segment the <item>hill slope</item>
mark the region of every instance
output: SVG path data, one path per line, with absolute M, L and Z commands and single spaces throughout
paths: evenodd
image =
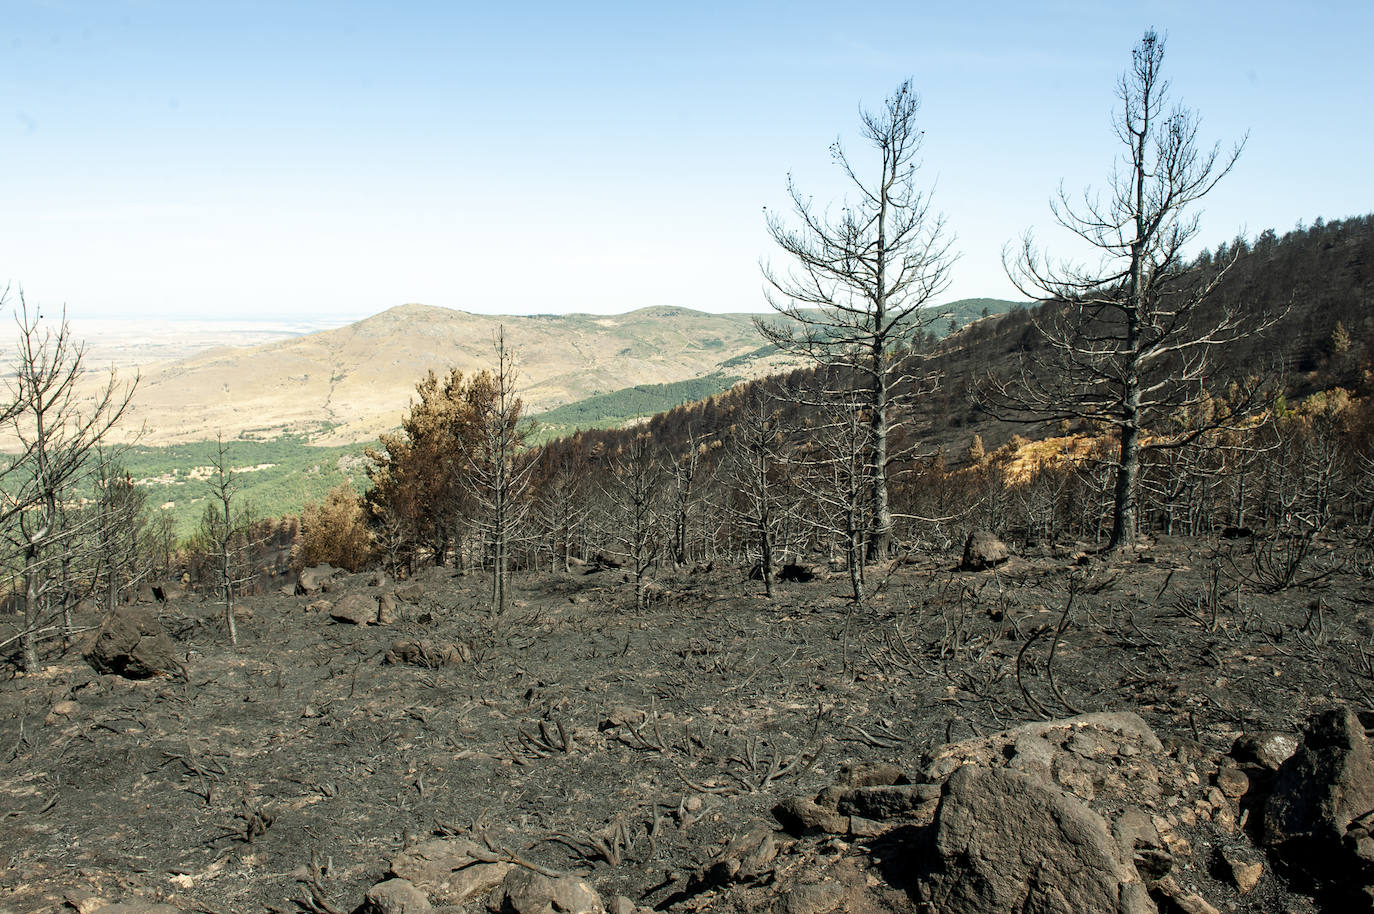
M 559 419 L 560 431 L 611 424 L 722 389 L 738 378 L 754 378 L 795 367 L 800 361 L 762 343 L 750 314 L 712 314 L 682 308 L 650 307 L 619 315 L 490 316 L 409 303 L 343 327 L 244 348 L 217 348 L 185 358 L 144 367 L 124 435 L 143 427 L 142 444 L 166 445 L 213 439 L 218 431 L 228 438 L 271 438 L 290 433 L 328 446 L 365 441 L 397 425 L 425 371 L 446 372 L 451 366 L 469 374 L 491 365 L 496 334 L 504 326 L 507 344 L 517 352 L 518 386 L 531 415 L 590 400 L 594 402 Z M 979 299 L 940 308 L 963 324 L 989 306 L 998 313 L 1013 304 Z M 644 388 L 655 388 L 655 397 L 644 398 Z
M 126 429 L 146 425 L 144 443 L 163 444 L 209 439 L 222 430 L 226 437 L 270 437 L 286 432 L 309 436 L 313 442 L 335 444 L 369 439 L 397 424 L 424 372 L 455 367 L 466 373 L 486 368 L 492 361 L 493 340 L 504 325 L 507 343 L 517 351 L 521 391 L 530 412 L 540 412 L 630 385 L 679 382 L 711 374 L 729 360 L 732 374 L 753 377 L 779 370 L 789 362 L 775 353 L 761 353 L 751 314 L 706 314 L 686 309 L 652 307 L 621 315 L 488 316 L 414 304 L 400 306 L 345 327 L 246 349 L 219 349 L 145 369 Z

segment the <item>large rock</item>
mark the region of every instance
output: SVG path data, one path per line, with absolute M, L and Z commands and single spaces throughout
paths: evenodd
M 1264 841 L 1294 872 L 1315 880 L 1319 891 L 1341 898 L 1341 907 L 1350 910 L 1370 910 L 1374 904 L 1374 847 L 1370 847 L 1368 816 L 1374 809 L 1374 753 L 1360 716 L 1347 707 L 1320 712 L 1308 720 L 1297 752 L 1280 766 L 1264 810 Z
M 92 644 L 83 656 L 97 672 L 115 674 L 132 679 L 144 679 L 159 675 L 184 671 L 177 657 L 175 644 L 162 630 L 154 613 L 130 606 L 123 606 L 106 616 Z
M 432 668 L 462 663 L 470 659 L 472 654 L 471 648 L 464 642 L 443 643 L 421 637 L 420 639 L 405 639 L 394 641 L 384 656 L 383 662 L 387 664 L 407 664 Z
M 924 903 L 944 914 L 1021 914 L 1156 914 L 1156 909 L 1133 865 L 1124 858 L 1104 819 L 1081 803 L 1036 777 L 1009 770 L 962 766 L 946 781 L 934 829 L 934 865 L 917 882 Z
M 430 914 L 433 908 L 424 892 L 405 879 L 393 878 L 374 885 L 366 894 L 364 904 L 361 910 L 365 914 Z
M 523 868 L 510 871 L 489 899 L 488 909 L 499 914 L 604 914 L 605 908 L 598 894 L 583 880 L 570 876 L 550 878 Z
M 1297 750 L 1299 741 L 1296 734 L 1277 731 L 1260 731 L 1244 734 L 1235 741 L 1230 753 L 1237 761 L 1270 771 L 1277 771 L 1285 761 L 1292 757 Z
M 1360 719 L 1352 709 L 1340 708 L 1319 713 L 1310 719 L 1305 727 L 1302 742 L 1295 754 L 1281 765 L 1265 809 L 1264 840 L 1272 846 L 1296 842 L 1308 842 L 1333 847 L 1341 842 L 1349 825 L 1356 819 L 1374 809 L 1374 755 Z
M 378 619 L 378 603 L 374 594 L 348 594 L 336 601 L 329 610 L 330 617 L 336 621 L 363 626 L 376 623 Z
M 472 841 L 462 838 L 434 838 L 416 844 L 404 850 L 390 861 L 390 874 L 397 879 L 403 879 L 428 896 L 430 901 L 438 905 L 458 905 L 498 885 L 511 869 L 509 863 L 489 862 L 492 856 Z
M 314 595 L 328 590 L 330 581 L 335 575 L 340 574 L 339 570 L 328 564 L 323 564 L 303 569 L 300 573 L 298 581 L 300 591 L 306 595 Z
M 1011 554 L 1009 547 L 993 534 L 985 530 L 976 530 L 967 535 L 961 565 L 962 570 L 977 571 L 993 567 L 1007 560 Z
M 988 767 L 1005 767 L 1050 779 L 1086 800 L 1101 792 L 1129 794 L 1139 790 L 1145 782 L 1154 781 L 1153 790 L 1158 794 L 1158 756 L 1164 750 L 1161 742 L 1142 718 L 1131 712 L 1098 712 L 1057 720 L 1028 723 L 1000 733 L 945 745 L 934 752 L 926 769 L 924 781 L 939 782 L 962 765 L 973 764 Z
M 401 621 L 401 613 L 396 600 L 390 592 L 382 592 L 377 597 L 377 624 L 382 625 L 390 625 Z

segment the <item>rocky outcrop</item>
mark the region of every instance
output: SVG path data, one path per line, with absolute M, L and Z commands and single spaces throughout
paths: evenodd
M 304 595 L 312 596 L 328 590 L 331 580 L 342 572 L 327 563 L 303 569 L 299 575 L 298 582 L 299 592 Z

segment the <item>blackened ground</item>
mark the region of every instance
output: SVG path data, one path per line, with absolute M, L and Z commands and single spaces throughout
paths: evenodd
M 1267 594 L 1257 580 L 1247 543 L 1165 539 L 1117 559 L 1088 558 L 1069 548 L 1039 550 L 986 572 L 958 572 L 956 554 L 869 570 L 878 593 L 866 607 L 849 605 L 845 573 L 780 586 L 770 602 L 744 570 L 661 574 L 666 593 L 640 612 L 618 572 L 516 577 L 514 609 L 495 619 L 485 609 L 483 580 L 433 568 L 417 576 L 425 595 L 395 625 L 359 627 L 331 622 L 306 596 L 248 599 L 236 651 L 225 643 L 215 604 L 190 595 L 151 607 L 183 653 L 190 678 L 133 682 L 92 672 L 78 652 L 49 642 L 45 671 L 0 681 L 0 911 L 60 910 L 66 897 L 163 898 L 190 912 L 296 911 L 314 860 L 333 906 L 351 911 L 408 839 L 434 833 L 477 834 L 544 867 L 582 873 L 600 891 L 659 906 L 727 841 L 763 820 L 781 798 L 820 790 L 848 760 L 892 761 L 911 771 L 937 745 L 1034 719 L 1113 709 L 1138 711 L 1159 733 L 1223 753 L 1244 730 L 1296 730 L 1313 709 L 1344 701 L 1370 707 L 1374 568 L 1356 546 L 1336 544 L 1308 562 L 1317 583 Z M 398 639 L 467 643 L 467 661 L 434 669 L 381 662 Z M 342 580 L 323 599 L 376 590 L 360 575 Z M 4 620 L 0 642 L 18 629 Z

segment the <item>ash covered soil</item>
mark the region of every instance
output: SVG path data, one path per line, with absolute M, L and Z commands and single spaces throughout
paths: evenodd
M 324 594 L 245 598 L 236 650 L 227 645 L 216 604 L 190 593 L 147 607 L 172 639 L 185 672 L 138 681 L 93 672 L 80 651 L 50 641 L 41 674 L 8 673 L 0 688 L 0 911 L 97 911 L 104 903 L 168 904 L 183 912 L 355 911 L 406 848 L 478 847 L 478 866 L 580 876 L 612 910 L 922 911 L 919 857 L 934 808 L 896 815 L 834 803 L 837 784 L 861 788 L 933 780 L 932 758 L 988 749 L 996 766 L 1022 750 L 992 736 L 1022 724 L 1094 712 L 1135 712 L 1159 738 L 1149 775 L 1116 788 L 1099 777 L 1077 788 L 1056 760 L 1051 780 L 1111 818 L 1128 806 L 1143 810 L 1173 883 L 1149 888 L 1160 909 L 1189 894 L 1222 911 L 1306 911 L 1324 906 L 1300 872 L 1275 865 L 1255 848 L 1254 798 L 1215 786 L 1244 736 L 1271 730 L 1297 738 L 1312 713 L 1336 706 L 1370 708 L 1374 568 L 1345 548 L 1313 560 L 1326 574 L 1311 584 L 1266 593 L 1250 573 L 1248 542 L 1161 539 L 1114 559 L 1063 549 L 1028 550 L 992 571 L 958 571 L 958 556 L 913 559 L 869 569 L 872 600 L 852 607 L 843 572 L 779 586 L 771 601 L 736 569 L 665 572 L 652 605 L 639 611 L 618 572 L 516 575 L 513 606 L 497 619 L 486 609 L 484 578 L 434 567 L 400 583 L 363 574 L 333 578 Z M 399 620 L 382 626 L 341 623 L 319 602 L 391 593 Z M 483 911 L 493 901 L 489 885 L 466 898 L 421 886 L 436 909 Z M 1234 852 L 1263 866 L 1255 883 L 1218 862 Z M 1119 768 L 1136 751 L 1119 741 L 1096 761 Z M 18 630 L 3 620 L 0 642 Z

